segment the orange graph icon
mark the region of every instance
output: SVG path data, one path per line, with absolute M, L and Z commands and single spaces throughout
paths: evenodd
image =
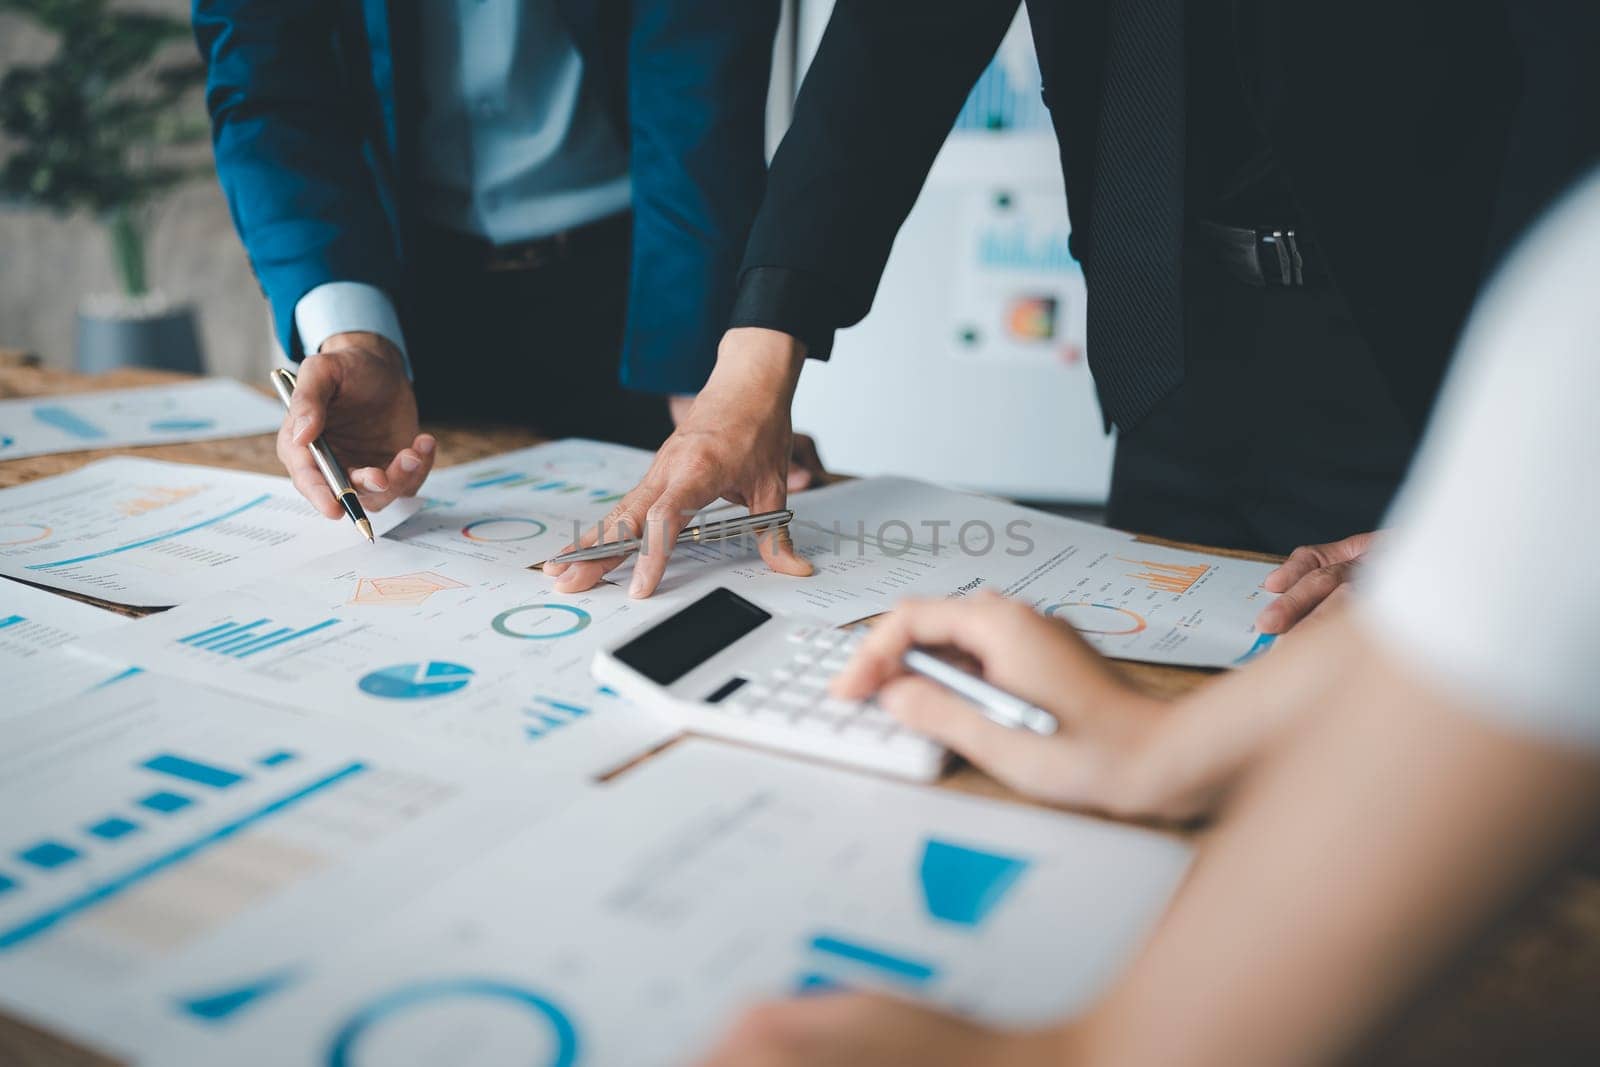
M 1147 560 L 1137 560 L 1118 557 L 1120 561 L 1134 564 L 1146 568 L 1143 572 L 1129 573 L 1127 577 L 1145 583 L 1152 591 L 1180 594 L 1188 592 L 1212 568 L 1208 563 L 1186 565 Z
M 399 576 L 359 579 L 351 604 L 365 604 L 416 605 L 424 602 L 435 593 L 447 589 L 464 588 L 463 584 L 445 576 L 432 572 L 418 572 Z
M 205 484 L 185 487 L 144 487 L 139 490 L 143 495 L 119 502 L 116 506 L 119 513 L 126 517 L 137 517 L 186 500 L 202 492 L 207 488 Z

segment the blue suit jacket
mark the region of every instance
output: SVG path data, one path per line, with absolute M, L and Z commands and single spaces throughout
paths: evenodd
M 371 283 L 391 294 L 402 314 L 428 294 L 415 292 L 406 263 L 415 211 L 416 42 L 407 0 L 194 0 L 192 21 L 208 70 L 207 93 L 217 167 L 231 213 L 272 310 L 278 337 L 292 359 L 302 356 L 292 313 L 300 297 L 322 283 L 341 280 Z M 622 380 L 635 389 L 658 392 L 694 392 L 704 383 L 729 316 L 739 258 L 763 192 L 765 99 L 779 0 L 564 0 L 559 4 L 591 77 L 602 90 L 630 147 L 634 201 L 634 245 Z

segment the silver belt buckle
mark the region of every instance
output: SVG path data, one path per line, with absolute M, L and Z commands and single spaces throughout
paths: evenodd
M 1304 286 L 1303 261 L 1295 230 L 1257 230 L 1258 259 L 1260 263 L 1264 281 L 1269 285 Z M 1275 265 L 1276 273 L 1270 269 Z

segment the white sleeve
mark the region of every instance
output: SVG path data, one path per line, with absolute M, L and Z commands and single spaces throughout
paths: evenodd
M 1393 531 L 1379 552 L 1362 598 L 1368 622 L 1395 655 L 1511 730 L 1600 749 L 1600 490 L 1600 176 L 1587 181 L 1534 232 L 1493 286 L 1471 321 L 1426 441 L 1388 523 Z
M 394 344 L 401 353 L 408 379 L 413 376 L 398 315 L 391 300 L 381 289 L 364 283 L 352 282 L 331 282 L 314 287 L 298 301 L 295 307 L 295 322 L 303 350 L 308 355 L 316 353 L 327 338 L 342 332 L 368 332 L 377 334 Z

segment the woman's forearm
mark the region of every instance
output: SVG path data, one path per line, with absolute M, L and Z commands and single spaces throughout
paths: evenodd
M 1078 1030 L 1086 1062 L 1227 1065 L 1320 1062 L 1340 1055 L 1410 994 L 1442 960 L 1574 843 L 1600 806 L 1600 766 L 1591 758 L 1502 734 L 1382 661 L 1345 619 L 1326 640 L 1339 641 L 1346 671 L 1285 738 L 1281 751 L 1250 776 L 1161 928 L 1112 993 Z
M 1350 669 L 1351 644 L 1340 636 L 1345 627 L 1335 618 L 1304 623 L 1269 654 L 1245 668 L 1219 677 L 1174 703 L 1129 774 L 1126 811 L 1186 818 L 1211 815 L 1251 766 L 1263 758 L 1275 740 Z

